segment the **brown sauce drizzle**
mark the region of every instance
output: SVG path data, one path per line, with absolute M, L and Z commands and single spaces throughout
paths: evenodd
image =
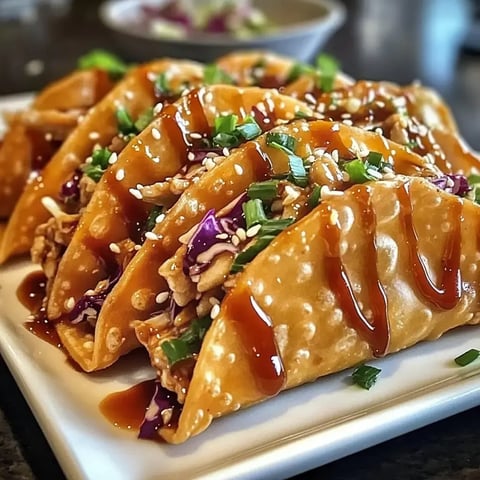
M 138 430 L 143 421 L 147 409 L 155 391 L 155 380 L 151 379 L 140 383 L 126 390 L 107 395 L 101 402 L 99 406 L 101 412 L 107 419 L 111 423 L 118 428 Z
M 439 287 L 435 286 L 418 251 L 418 237 L 413 224 L 412 207 L 408 184 L 402 184 L 397 190 L 398 199 L 400 203 L 400 214 L 406 233 L 412 271 L 418 288 L 425 299 L 437 307 L 443 309 L 450 309 L 455 307 L 461 297 L 462 284 L 460 268 L 461 236 L 461 218 L 462 202 L 459 198 L 451 207 L 450 216 L 455 225 L 448 237 L 441 261 L 442 271 Z
M 53 324 L 48 321 L 45 308 L 42 304 L 45 296 L 46 278 L 42 271 L 35 271 L 27 275 L 17 289 L 16 293 L 18 300 L 33 314 L 33 319 L 24 323 L 25 328 L 39 338 L 58 348 L 62 348 L 60 339 Z
M 277 394 L 285 384 L 286 376 L 282 361 L 278 351 L 270 318 L 259 306 L 248 289 L 244 287 L 230 293 L 225 300 L 224 306 L 227 318 L 232 321 L 239 334 L 249 359 L 250 365 L 258 390 L 263 394 L 270 396 Z
M 377 269 L 372 267 L 364 272 L 366 279 L 363 283 L 368 289 L 369 304 L 372 310 L 372 317 L 370 322 L 363 313 L 356 299 L 350 282 L 341 258 L 340 249 L 340 243 L 341 229 L 338 223 L 331 224 L 332 207 L 324 203 L 321 207 L 321 221 L 322 235 L 327 244 L 327 252 L 324 260 L 325 264 L 325 269 L 330 287 L 336 296 L 341 308 L 345 313 L 348 321 L 370 345 L 375 356 L 381 356 L 385 354 L 389 345 L 390 334 L 387 313 L 387 298 L 379 279 Z M 367 238 L 366 249 L 362 254 L 371 259 L 372 265 L 376 265 L 377 252 L 375 241 L 375 229 L 376 219 L 371 204 L 369 187 L 362 185 L 354 187 L 354 195 L 360 206 L 361 220 L 365 234 Z

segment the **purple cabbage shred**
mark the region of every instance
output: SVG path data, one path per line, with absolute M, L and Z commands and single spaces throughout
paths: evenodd
M 89 295 L 85 295 L 79 299 L 72 310 L 68 315 L 68 318 L 72 324 L 77 324 L 86 321 L 90 318 L 97 318 L 101 308 L 107 296 L 116 284 L 120 278 L 123 270 L 119 267 L 117 272 L 109 279 L 107 288 L 101 293 Z
M 166 409 L 180 409 L 180 406 L 177 401 L 175 393 L 169 391 L 161 386 L 160 381 L 155 381 L 155 391 L 148 407 L 143 421 L 139 430 L 138 438 L 145 439 L 151 439 L 155 437 L 157 430 L 164 426 L 164 421 L 161 413 Z
M 78 202 L 80 199 L 80 189 L 79 184 L 82 177 L 82 173 L 80 170 L 76 170 L 73 174 L 70 179 L 65 182 L 61 187 L 59 195 L 61 200 L 65 204 L 74 202 Z
M 219 251 L 236 251 L 235 247 L 227 240 L 239 228 L 245 228 L 246 225 L 242 207 L 247 198 L 247 194 L 242 194 L 235 202 L 230 210 L 226 215 L 219 218 L 215 215 L 215 210 L 209 210 L 196 229 L 187 246 L 187 250 L 183 264 L 183 270 L 186 275 L 195 275 L 200 273 L 208 266 L 210 262 L 202 263 L 198 263 L 198 256 L 216 245 L 220 246 Z M 219 235 L 226 236 L 221 234 L 226 234 L 227 238 L 219 238 Z
M 438 188 L 452 194 L 460 196 L 465 196 L 469 192 L 471 188 L 466 177 L 463 175 L 456 174 L 454 175 L 446 175 L 436 178 L 431 179 L 431 182 Z

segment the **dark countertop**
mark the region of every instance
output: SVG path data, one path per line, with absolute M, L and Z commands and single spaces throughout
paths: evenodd
M 417 79 L 437 89 L 449 103 L 465 138 L 472 147 L 480 150 L 480 53 L 465 42 L 473 9 L 480 10 L 478 2 L 438 0 L 404 0 L 396 2 L 377 0 L 345 0 L 348 10 L 348 21 L 328 43 L 324 49 L 339 58 L 346 72 L 357 78 L 383 79 L 406 83 Z M 301 478 L 356 479 L 480 479 L 480 408 L 476 408 L 316 469 Z M 95 47 L 103 47 L 123 54 L 114 36 L 100 25 L 96 15 L 97 2 L 89 0 L 74 0 L 70 10 L 56 11 L 56 15 L 42 14 L 35 22 L 0 21 L 0 95 L 34 90 L 72 69 L 78 56 Z M 4 363 L 0 360 L 0 479 L 62 479 L 63 475 L 36 422 Z M 152 52 L 152 56 L 159 56 L 169 52 Z M 0 1 L 0 15 L 6 2 Z

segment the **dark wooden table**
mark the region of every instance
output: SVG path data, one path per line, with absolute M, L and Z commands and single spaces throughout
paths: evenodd
M 478 2 L 438 0 L 406 0 L 391 2 L 380 0 L 344 0 L 348 10 L 348 20 L 324 48 L 341 60 L 344 70 L 356 78 L 383 79 L 406 83 L 416 80 L 436 88 L 449 103 L 465 138 L 472 147 L 480 150 L 480 41 L 468 36 L 471 24 L 480 9 Z M 71 70 L 78 56 L 95 47 L 102 47 L 124 55 L 114 36 L 100 24 L 97 15 L 98 2 L 89 0 L 74 0 L 69 8 L 54 12 L 45 7 L 34 20 L 13 21 L 0 18 L 0 95 L 36 90 L 49 81 Z M 309 472 L 302 478 L 355 479 L 480 479 L 480 408 L 476 408 Z M 44 437 L 4 363 L 0 360 L 0 479 L 62 479 L 63 475 Z M 169 53 L 156 50 L 151 57 Z M 0 0 L 0 15 L 7 2 Z

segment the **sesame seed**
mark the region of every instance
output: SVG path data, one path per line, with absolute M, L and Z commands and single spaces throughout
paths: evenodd
M 74 308 L 75 304 L 75 300 L 74 297 L 70 297 L 66 300 L 65 305 L 66 309 L 70 311 Z
M 230 155 L 230 152 L 228 148 L 226 147 L 225 146 L 222 150 L 222 155 L 226 157 Z
M 210 296 L 208 302 L 209 300 L 210 305 L 214 306 L 215 305 L 219 305 L 220 303 L 220 302 L 217 298 L 212 296 L 211 298 Z
M 193 161 L 195 158 L 195 154 L 193 152 L 189 152 L 187 155 L 187 160 L 189 161 Z
M 118 156 L 116 152 L 113 152 L 110 156 L 108 162 L 111 166 L 112 165 L 118 160 Z
M 94 140 L 96 140 L 100 138 L 100 134 L 98 132 L 94 131 L 93 131 L 91 132 L 90 132 L 88 136 L 89 136 L 89 139 Z
M 346 109 L 350 114 L 355 113 L 360 109 L 361 105 L 361 100 L 355 97 L 350 97 L 352 98 L 348 98 L 345 104 Z
M 337 164 L 339 160 L 339 153 L 337 149 L 334 149 L 331 153 L 332 158 Z
M 136 198 L 142 201 L 143 197 L 142 193 L 138 190 L 134 188 L 130 188 L 129 191 L 130 194 Z
M 122 181 L 125 177 L 125 170 L 122 168 L 121 168 L 116 172 L 115 177 L 117 181 Z
M 95 291 L 92 289 L 88 289 L 85 293 L 85 295 L 90 296 L 95 294 Z
M 145 238 L 147 239 L 154 240 L 158 240 L 158 236 L 153 232 L 149 231 L 145 233 Z
M 132 91 L 128 90 L 125 93 L 125 98 L 129 99 L 127 100 L 132 100 L 134 97 L 134 93 Z
M 109 244 L 109 249 L 114 253 L 119 254 L 121 251 L 118 245 L 117 244 L 112 242 L 112 243 Z
M 163 107 L 163 103 L 159 102 L 154 106 L 153 111 L 154 115 L 157 115 L 162 111 Z
M 240 165 L 236 164 L 235 163 L 234 168 L 235 172 L 239 175 L 242 175 L 243 173 L 243 169 Z
M 307 102 L 314 104 L 316 103 L 316 98 L 311 94 L 313 93 L 307 92 L 304 97 Z
M 344 125 L 351 126 L 353 125 L 353 121 L 349 119 L 346 119 L 342 120 L 342 122 Z
M 234 246 L 238 246 L 240 242 L 239 238 L 235 235 L 233 235 L 231 239 L 231 241 Z
M 219 304 L 215 304 L 212 308 L 210 314 L 210 318 L 211 316 L 212 320 L 216 318 L 219 315 L 220 311 L 220 306 Z
M 134 250 L 137 251 L 141 249 L 141 245 L 137 244 L 134 246 Z
M 261 227 L 260 223 L 249 228 L 246 232 L 246 236 L 247 238 L 251 238 L 257 235 L 259 232 L 261 228 Z
M 163 292 L 161 292 L 157 295 L 155 300 L 157 304 L 161 304 L 165 302 L 169 297 L 169 292 L 165 291 Z
M 204 162 L 204 164 L 207 170 L 209 170 L 213 169 L 216 165 L 216 164 L 212 159 L 207 157 Z
M 201 139 L 202 137 L 202 135 L 201 134 L 196 132 L 192 132 L 191 134 L 190 132 L 190 138 L 195 139 Z
M 336 132 L 340 130 L 340 125 L 338 123 L 334 123 L 331 128 L 332 131 Z
M 148 77 L 146 78 L 152 82 L 155 82 L 157 78 L 157 74 L 155 72 L 151 71 L 149 71 L 146 76 Z
M 46 141 L 50 141 L 54 138 L 53 137 L 52 133 L 48 132 L 46 133 L 45 134 L 45 139 Z
M 151 131 L 152 136 L 155 140 L 159 140 L 161 138 L 161 134 L 159 130 L 158 129 L 154 127 Z
M 220 233 L 222 234 L 217 234 L 216 237 L 217 239 L 224 240 L 228 239 L 228 234 L 226 233 Z
M 163 213 L 161 214 L 160 214 L 156 217 L 155 222 L 156 224 L 160 223 L 164 220 L 165 216 L 165 214 Z
M 235 233 L 237 237 L 238 237 L 240 241 L 245 241 L 246 239 L 246 233 L 244 229 L 242 228 L 238 228 Z

